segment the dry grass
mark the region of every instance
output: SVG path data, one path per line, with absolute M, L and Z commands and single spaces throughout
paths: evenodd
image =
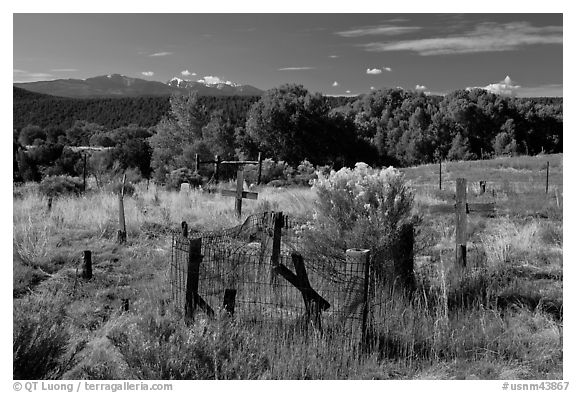
M 125 199 L 128 244 L 116 246 L 118 196 L 102 192 L 91 192 L 82 197 L 66 197 L 55 200 L 51 212 L 46 211 L 47 200 L 30 187 L 25 187 L 14 201 L 14 338 L 15 376 L 32 375 L 36 378 L 147 379 L 188 378 L 225 379 L 392 379 L 508 379 L 515 378 L 560 379 L 562 375 L 562 193 L 543 198 L 539 190 L 522 186 L 541 174 L 542 159 L 550 159 L 553 170 L 562 171 L 561 156 L 484 161 L 477 165 L 461 163 L 448 164 L 446 180 L 470 170 L 470 177 L 494 178 L 495 196 L 474 196 L 474 187 L 469 188 L 470 200 L 495 199 L 499 210 L 496 218 L 469 216 L 470 256 L 474 269 L 464 276 L 452 269 L 454 226 L 452 215 L 423 215 L 418 257 L 426 256 L 427 265 L 417 264 L 418 290 L 412 298 L 398 296 L 380 299 L 384 304 L 381 315 L 376 315 L 371 336 L 372 352 L 361 352 L 357 338 L 287 329 L 273 329 L 220 319 L 187 328 L 171 309 L 166 275 L 169 256 L 169 229 L 176 229 L 184 219 L 193 230 L 211 230 L 237 225 L 233 199 L 194 190 L 187 195 L 138 184 L 135 195 Z M 301 216 L 311 216 L 315 194 L 308 188 L 263 188 L 259 189 L 259 201 L 244 201 L 243 216 L 262 210 L 279 210 Z M 451 202 L 453 190 L 438 191 L 433 166 L 407 169 L 407 175 L 417 183 L 416 208 L 423 212 L 427 205 Z M 86 283 L 78 278 L 76 269 L 83 249 L 93 250 L 94 279 Z M 29 359 L 45 359 L 33 369 L 26 365 Z M 122 299 L 130 299 L 130 312 L 123 311 Z

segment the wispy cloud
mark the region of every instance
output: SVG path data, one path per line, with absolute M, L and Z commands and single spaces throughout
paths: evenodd
M 518 97 L 563 97 L 563 84 L 546 84 L 544 85 L 529 87 L 521 87 L 518 91 Z
M 383 71 L 384 70 L 388 72 L 390 72 L 393 70 L 389 67 L 383 67 Z
M 289 67 L 279 68 L 278 71 L 294 71 L 307 70 L 311 70 L 315 69 L 315 67 L 311 67 L 306 66 L 302 67 Z
M 25 70 L 17 69 L 13 69 L 14 82 L 27 82 L 40 81 L 48 79 L 54 79 L 54 75 L 49 73 L 41 72 L 30 72 Z
M 336 32 L 335 34 L 343 37 L 350 38 L 366 36 L 381 35 L 391 36 L 404 34 L 420 30 L 422 28 L 418 26 L 405 26 L 383 25 L 377 26 L 366 26 L 366 27 L 349 30 Z
M 53 77 L 53 75 L 48 73 L 27 73 L 26 76 L 33 78 L 38 78 Z
M 377 68 L 372 69 L 368 68 L 366 71 L 367 74 L 375 75 L 383 73 L 382 72 L 382 70 Z
M 370 86 L 370 90 L 375 90 L 375 87 L 374 86 Z
M 189 70 L 183 70 L 182 72 L 181 70 L 181 75 L 186 76 L 195 76 L 198 75 L 194 72 L 190 72 Z
M 338 85 L 340 84 L 336 81 L 334 81 L 332 85 L 334 87 L 340 86 Z
M 152 71 L 146 71 L 142 72 L 142 75 L 149 77 L 153 76 L 154 74 L 154 72 Z
M 158 53 L 153 53 L 148 56 L 152 57 L 157 57 L 168 56 L 173 54 L 173 52 L 156 52 Z
M 57 69 L 52 69 L 49 71 L 54 72 L 77 72 L 78 70 L 79 69 L 71 68 L 61 68 Z
M 351 91 L 350 90 L 346 90 L 347 95 L 348 94 L 351 94 Z
M 418 84 L 416 84 L 415 89 L 417 91 L 423 91 L 428 90 L 426 86 Z
M 331 55 L 328 57 L 334 59 L 340 57 L 337 55 Z
M 479 24 L 471 31 L 446 37 L 429 38 L 391 42 L 377 42 L 359 45 L 366 50 L 374 52 L 393 51 L 413 51 L 423 56 L 505 51 L 515 50 L 528 45 L 545 44 L 562 44 L 563 40 L 562 34 L 563 26 L 533 26 L 526 22 L 516 22 L 501 24 L 489 22 Z

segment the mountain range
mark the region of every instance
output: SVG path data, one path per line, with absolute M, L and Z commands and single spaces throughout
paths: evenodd
M 262 90 L 249 85 L 242 85 L 231 82 L 222 82 L 213 84 L 202 81 L 194 81 L 181 79 L 176 77 L 165 83 L 129 77 L 118 74 L 113 74 L 84 79 L 64 79 L 12 84 L 15 86 L 32 92 L 72 98 L 122 97 L 157 96 L 169 96 L 173 94 L 185 94 L 195 91 L 201 96 L 259 96 L 263 94 Z

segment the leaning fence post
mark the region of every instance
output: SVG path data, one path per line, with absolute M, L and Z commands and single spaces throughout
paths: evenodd
M 82 273 L 81 277 L 89 281 L 92 277 L 92 265 L 91 252 L 90 250 L 86 250 L 84 251 L 83 252 L 83 260 Z
M 302 255 L 298 253 L 291 253 L 292 260 L 298 281 L 298 287 L 303 296 L 305 304 L 307 322 L 311 322 L 320 332 L 322 330 L 321 321 L 321 308 L 318 302 L 313 299 L 310 294 L 311 288 L 310 282 L 306 270 Z
M 466 178 L 458 178 L 456 182 L 456 205 L 455 203 L 456 210 L 456 248 L 455 252 L 456 256 L 456 265 L 460 267 L 466 267 L 466 257 L 467 227 L 467 208 L 466 185 Z
M 198 238 L 196 239 L 190 239 L 189 242 L 186 285 L 185 306 L 185 319 L 187 323 L 192 323 L 194 319 L 194 314 L 197 304 L 198 293 L 199 273 L 200 264 L 203 257 L 201 254 L 202 238 Z

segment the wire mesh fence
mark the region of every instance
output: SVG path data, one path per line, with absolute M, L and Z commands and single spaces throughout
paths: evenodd
M 324 330 L 342 329 L 351 334 L 359 334 L 368 305 L 366 278 L 366 255 L 348 255 L 344 251 L 321 257 L 310 254 L 304 244 L 304 235 L 308 224 L 306 220 L 276 212 L 265 212 L 249 216 L 241 225 L 220 231 L 208 232 L 200 234 L 202 260 L 199 267 L 197 281 L 198 300 L 206 304 L 216 313 L 233 313 L 236 318 L 250 321 L 289 325 L 306 324 L 310 322 Z M 177 310 L 185 310 L 190 248 L 190 240 L 179 233 L 174 233 L 172 239 L 172 255 L 170 267 L 170 280 L 172 300 Z

